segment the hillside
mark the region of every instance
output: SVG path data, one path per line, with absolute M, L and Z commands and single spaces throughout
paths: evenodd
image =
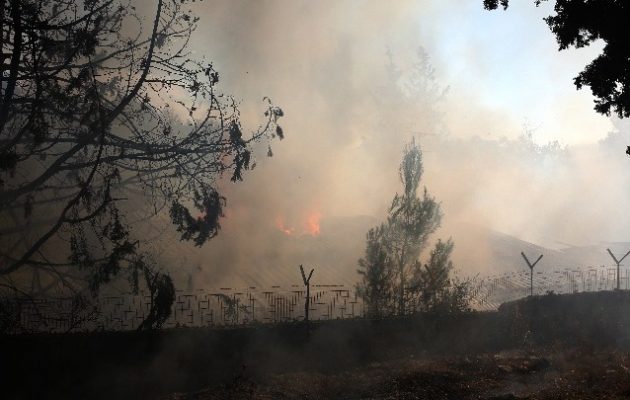
M 374 217 L 364 216 L 322 218 L 320 235 L 314 236 L 305 234 L 287 235 L 278 230 L 259 237 L 255 243 L 244 242 L 239 248 L 219 258 L 224 261 L 218 263 L 200 259 L 201 269 L 193 271 L 199 286 L 216 288 L 227 287 L 262 287 L 302 285 L 298 267 L 301 263 L 310 268 L 315 268 L 313 279 L 314 284 L 354 286 L 358 279 L 357 260 L 363 256 L 366 232 L 380 222 Z M 550 248 L 534 244 L 503 233 L 478 226 L 470 225 L 454 236 L 455 246 L 453 257 L 456 268 L 464 275 L 478 274 L 482 277 L 509 272 L 528 270 L 520 255 L 521 250 L 531 258 L 544 254 L 539 266 L 540 270 L 571 268 L 586 268 L 591 266 L 614 265 L 605 248 L 609 248 L 621 258 L 630 248 L 630 243 L 601 243 L 588 246 L 563 246 L 559 248 Z M 179 279 L 185 282 L 186 275 L 182 273 Z M 217 237 L 217 248 L 221 247 L 220 243 L 221 237 Z M 223 253 L 227 253 L 226 249 L 219 249 Z M 176 248 L 180 244 L 172 243 Z

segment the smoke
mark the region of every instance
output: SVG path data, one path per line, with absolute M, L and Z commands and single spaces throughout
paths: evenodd
M 221 74 L 222 90 L 243 100 L 240 107 L 245 125 L 254 128 L 260 123 L 264 96 L 268 96 L 286 112 L 282 125 L 287 138 L 272 145 L 273 157 L 267 157 L 267 147 L 257 149 L 257 166 L 242 183 L 218 182 L 222 194 L 229 199 L 220 235 L 199 251 L 172 242 L 177 255 L 184 252 L 199 285 L 215 287 L 300 284 L 298 264 L 315 268 L 314 283 L 352 283 L 356 278 L 356 260 L 363 255 L 365 231 L 385 218 L 392 196 L 399 190 L 398 167 L 404 145 L 414 136 L 423 150 L 425 171 L 422 182 L 441 204 L 445 215 L 435 239 L 452 236 L 455 242 L 455 264 L 465 273 L 494 272 L 502 268 L 493 258 L 493 230 L 547 247 L 627 240 L 630 228 L 623 209 L 630 199 L 630 177 L 623 151 L 630 129 L 595 114 L 588 91 L 576 92 L 570 79 L 598 49 L 559 55 L 552 37 L 540 19 L 550 9 L 515 6 L 508 14 L 484 13 L 480 3 L 415 1 L 392 4 L 377 2 L 299 2 L 226 0 L 193 4 L 193 9 L 202 22 L 190 45 L 196 56 L 206 56 Z M 503 39 L 512 41 L 508 47 L 500 47 Z

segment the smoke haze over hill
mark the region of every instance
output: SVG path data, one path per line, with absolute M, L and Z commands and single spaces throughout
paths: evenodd
M 414 136 L 424 153 L 424 175 L 421 183 L 442 205 L 444 216 L 442 227 L 432 239 L 454 237 L 456 267 L 467 274 L 494 272 L 521 263 L 517 239 L 551 249 L 628 241 L 630 225 L 623 211 L 630 200 L 628 161 L 623 152 L 630 133 L 629 124 L 595 115 L 589 91 L 575 91 L 570 78 L 596 54 L 597 48 L 559 53 L 541 18 L 551 12 L 548 6 L 539 8 L 514 5 L 506 15 L 484 12 L 478 4 L 414 1 L 391 4 L 347 2 L 264 2 L 223 1 L 198 3 L 192 10 L 202 18 L 192 44 L 195 53 L 207 56 L 221 73 L 222 87 L 242 99 L 241 112 L 251 127 L 260 122 L 261 103 L 253 101 L 268 96 L 285 110 L 284 130 L 287 138 L 272 147 L 273 157 L 266 158 L 267 147 L 258 149 L 256 169 L 246 174 L 243 184 L 218 183 L 228 201 L 220 235 L 201 249 L 192 249 L 168 235 L 164 241 L 173 248 L 170 264 L 199 275 L 204 285 L 221 286 L 279 281 L 299 281 L 298 264 L 316 267 L 315 278 L 350 282 L 362 253 L 366 230 L 384 220 L 391 198 L 400 188 L 397 172 L 404 145 Z M 508 247 L 515 254 L 506 254 L 498 238 L 503 234 L 516 238 Z M 522 39 L 526 30 L 531 40 Z

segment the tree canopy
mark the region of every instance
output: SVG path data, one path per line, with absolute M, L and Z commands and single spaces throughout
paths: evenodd
M 589 86 L 595 98 L 595 109 L 598 113 L 609 115 L 613 112 L 621 118 L 630 117 L 630 43 L 627 38 L 627 27 L 630 20 L 630 2 L 614 0 L 556 0 L 554 8 L 555 14 L 544 19 L 556 38 L 561 51 L 573 46 L 579 48 L 587 46 L 598 39 L 604 42 L 603 52 L 589 64 L 573 80 L 579 90 L 584 86 Z M 494 10 L 501 6 L 506 10 L 509 6 L 509 0 L 483 0 L 484 7 L 489 10 Z M 536 7 L 547 0 L 535 0 Z
M 399 170 L 400 181 L 404 189 L 403 194 L 396 194 L 393 198 L 386 223 L 368 232 L 365 258 L 359 261 L 360 268 L 359 272 L 363 277 L 363 282 L 359 284 L 358 291 L 364 298 L 373 313 L 391 312 L 395 309 L 400 316 L 406 312 L 406 292 L 414 264 L 427 244 L 428 238 L 440 225 L 442 214 L 439 203 L 424 189 L 422 197 L 418 197 L 418 190 L 423 171 L 422 160 L 422 153 L 418 145 L 413 141 L 406 146 Z M 395 300 L 396 306 L 391 302 Z
M 422 158 L 422 152 L 414 140 L 405 149 L 399 172 L 401 182 L 404 188 L 404 193 L 395 195 L 389 211 L 386 246 L 394 264 L 398 275 L 398 313 L 405 314 L 405 289 L 410 269 L 422 250 L 426 247 L 429 236 L 440 226 L 442 215 L 440 205 L 428 193 L 424 187 L 422 199 L 417 193 L 423 171 Z
M 28 268 L 48 273 L 58 283 L 69 284 L 81 271 L 93 292 L 122 271 L 128 272 L 133 287 L 138 288 L 138 277 L 146 276 L 148 286 L 172 289 L 154 270 L 149 257 L 141 251 L 142 239 L 133 233 L 139 222 L 160 215 L 169 216 L 182 238 L 200 246 L 218 233 L 225 199 L 217 190 L 217 182 L 225 173 L 233 181 L 242 181 L 245 169 L 253 168 L 252 143 L 284 136 L 277 123 L 283 111 L 265 98 L 263 124 L 249 135 L 241 125 L 237 101 L 218 90 L 219 74 L 210 62 L 193 57 L 187 45 L 199 19 L 186 9 L 187 0 L 156 0 L 150 17 L 146 20 L 130 0 L 12 0 L 0 2 L 0 46 L 2 50 L 0 101 L 0 285 L 18 287 L 20 272 Z

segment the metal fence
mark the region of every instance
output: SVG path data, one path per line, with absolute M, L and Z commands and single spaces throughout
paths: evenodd
M 301 286 L 295 285 L 287 288 L 276 286 L 266 289 L 251 287 L 243 289 L 231 288 L 222 288 L 216 291 L 197 290 L 190 292 L 177 291 L 171 314 L 163 328 L 236 326 L 252 324 L 300 321 L 304 318 L 305 289 Z M 115 331 L 136 329 L 147 316 L 150 308 L 150 297 L 144 293 L 136 295 L 101 296 L 92 304 L 72 298 L 3 302 L 0 306 L 4 307 L 4 315 L 11 315 L 10 308 L 14 308 L 15 321 L 0 321 L 0 331 L 3 323 L 12 323 L 24 332 L 62 332 L 74 330 L 98 330 Z M 533 283 L 534 295 L 553 292 L 557 294 L 609 290 L 616 288 L 616 267 L 603 266 L 580 269 L 560 269 L 534 272 Z M 487 311 L 497 309 L 501 303 L 527 297 L 530 289 L 530 271 L 522 271 L 489 276 L 479 280 L 472 286 L 471 303 L 473 309 Z M 325 320 L 364 317 L 367 310 L 353 288 L 342 285 L 313 285 L 311 289 L 310 320 Z M 621 268 L 621 290 L 630 290 L 629 268 Z
M 265 323 L 278 323 L 304 320 L 305 290 L 297 286 L 286 288 L 275 286 L 269 289 L 261 289 L 250 287 L 245 289 L 225 288 L 210 292 L 201 289 L 191 292 L 177 291 L 170 317 L 164 324 L 163 328 L 232 326 Z M 73 330 L 98 330 L 115 331 L 136 329 L 148 315 L 151 306 L 149 294 L 141 293 L 137 295 L 100 296 L 93 304 L 77 305 L 74 299 L 51 299 L 21 302 L 15 305 L 19 321 L 15 321 L 21 331 L 38 332 L 63 332 Z M 363 304 L 354 291 L 342 285 L 312 285 L 309 318 L 313 320 L 347 319 L 365 316 Z
M 544 271 L 533 271 L 533 295 L 541 295 L 551 292 L 560 294 L 599 291 L 615 289 L 617 284 L 617 268 L 606 266 L 597 267 L 577 268 L 573 269 L 568 268 Z M 501 303 L 515 300 L 528 296 L 530 289 L 530 271 L 518 271 L 485 277 L 475 289 L 473 296 L 473 307 L 480 310 L 496 310 Z M 620 289 L 625 290 L 630 289 L 629 268 L 620 268 Z

